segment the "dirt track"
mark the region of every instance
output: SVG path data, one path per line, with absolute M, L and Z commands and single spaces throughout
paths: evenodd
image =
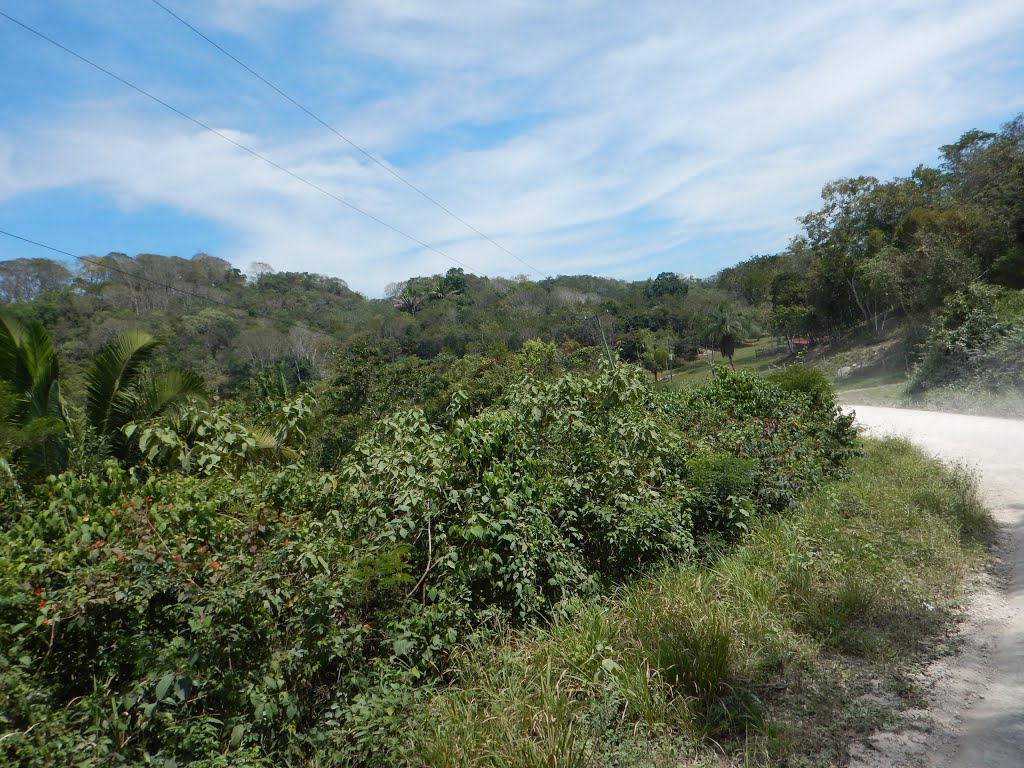
M 955 768 L 1021 768 L 1024 764 L 1024 421 L 856 405 L 843 406 L 856 411 L 858 421 L 873 435 L 902 434 L 931 453 L 947 460 L 964 462 L 978 471 L 984 495 L 1001 529 L 991 571 L 976 580 L 962 629 L 963 649 L 958 655 L 937 660 L 926 670 L 920 683 L 929 691 L 929 708 L 910 713 L 898 731 L 877 734 L 866 744 L 851 749 L 852 765 L 867 768 L 901 766 Z

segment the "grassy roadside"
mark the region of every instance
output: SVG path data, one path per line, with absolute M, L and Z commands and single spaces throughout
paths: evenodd
M 693 563 L 664 570 L 622 590 L 607 603 L 569 606 L 546 628 L 467 650 L 455 661 L 450 687 L 436 693 L 408 730 L 408 757 L 413 764 L 435 766 L 498 766 L 829 765 L 844 761 L 848 741 L 887 723 L 917 695 L 907 673 L 953 617 L 962 577 L 980 562 L 991 526 L 971 478 L 961 470 L 947 470 L 903 441 L 867 441 L 851 480 L 826 486 L 791 515 L 761 520 L 742 543 L 710 563 Z

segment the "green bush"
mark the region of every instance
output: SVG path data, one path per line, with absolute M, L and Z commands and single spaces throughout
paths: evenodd
M 799 364 L 794 364 L 769 375 L 768 380 L 787 392 L 802 393 L 809 398 L 813 407 L 830 411 L 834 409 L 836 402 L 835 394 L 828 379 L 819 369 L 806 367 Z
M 568 604 L 547 628 L 508 636 L 468 649 L 454 664 L 453 679 L 411 715 L 416 764 L 444 768 L 466 765 L 570 764 L 631 766 L 749 762 L 755 746 L 759 765 L 832 765 L 847 759 L 850 735 L 867 736 L 894 715 L 890 707 L 865 708 L 866 697 L 907 697 L 906 656 L 947 623 L 960 597 L 961 578 L 981 561 L 980 544 L 991 540 L 992 523 L 979 500 L 974 480 L 961 469 L 949 470 L 901 440 L 869 441 L 851 479 L 818 487 L 792 515 L 755 520 L 750 536 L 714 562 L 671 565 L 629 585 L 606 601 Z M 510 744 L 518 755 L 535 755 L 532 762 L 520 763 L 507 757 Z
M 134 467 L 110 461 L 93 471 L 63 473 L 37 486 L 0 483 L 0 543 L 6 555 L 0 562 L 0 754 L 14 764 L 68 765 L 168 764 L 215 765 L 389 764 L 411 749 L 405 719 L 466 643 L 483 642 L 499 627 L 524 627 L 547 620 L 578 600 L 592 600 L 654 566 L 688 561 L 699 550 L 701 533 L 735 539 L 763 512 L 786 509 L 815 481 L 837 475 L 852 451 L 848 420 L 758 378 L 724 371 L 692 395 L 658 393 L 640 369 L 624 365 L 594 374 L 557 372 L 549 347 L 540 344 L 511 359 L 490 405 L 454 393 L 443 416 L 431 420 L 419 409 L 398 410 L 356 441 L 332 473 L 319 472 L 297 447 L 265 464 L 251 460 L 245 435 L 226 409 L 193 421 L 185 437 L 152 442 L 208 459 L 160 464 L 160 451 Z M 686 695 L 709 696 L 721 678 L 714 625 L 694 624 L 688 638 L 707 641 L 707 660 L 685 661 L 682 649 L 649 638 L 635 646 L 653 670 Z M 271 408 L 265 419 L 281 445 L 311 425 L 310 402 L 299 396 L 302 406 L 279 424 Z M 554 678 L 550 701 L 567 703 L 572 685 Z M 509 759 L 533 759 L 529 741 L 510 744 Z M 553 724 L 548 735 L 554 745 L 564 732 Z M 595 724 L 613 716 L 601 704 Z M 566 742 L 566 759 L 579 754 Z
M 718 533 L 730 539 L 747 531 L 754 510 L 753 496 L 756 490 L 756 468 L 752 459 L 736 457 L 730 454 L 709 453 L 691 455 L 686 462 L 686 477 L 688 483 L 698 495 L 699 502 L 695 506 L 694 525 L 696 534 Z
M 917 394 L 927 390 L 953 386 L 980 386 L 994 389 L 1005 385 L 1020 386 L 1019 362 L 1023 356 L 1021 329 L 1024 325 L 1024 293 L 981 283 L 973 283 L 966 289 L 949 298 L 929 329 L 928 336 L 921 349 L 921 357 L 911 376 L 908 393 Z
M 723 366 L 716 366 L 711 380 L 688 394 L 669 399 L 666 406 L 678 415 L 681 429 L 691 437 L 690 452 L 713 451 L 749 460 L 754 468 L 754 498 L 759 509 L 777 511 L 785 509 L 810 490 L 826 480 L 843 476 L 845 465 L 856 452 L 853 416 L 841 414 L 832 399 L 828 407 L 816 407 L 811 399 L 802 393 L 793 394 L 774 383 L 748 372 L 731 372 Z

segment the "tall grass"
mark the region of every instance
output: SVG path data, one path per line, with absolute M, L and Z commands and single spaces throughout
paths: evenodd
M 944 467 L 900 440 L 868 441 L 850 480 L 825 487 L 793 514 L 760 521 L 742 543 L 713 563 L 676 565 L 626 587 L 605 604 L 566 606 L 548 627 L 465 650 L 452 671 L 450 685 L 438 692 L 412 723 L 415 759 L 427 766 L 651 766 L 722 757 L 749 765 L 836 758 L 850 734 L 877 726 L 886 713 L 864 710 L 856 695 L 858 676 L 897 679 L 900 661 L 950 619 L 963 577 L 978 564 L 993 528 L 969 473 Z

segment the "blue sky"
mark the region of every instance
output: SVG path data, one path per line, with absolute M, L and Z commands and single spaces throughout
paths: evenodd
M 545 275 L 588 273 L 633 279 L 670 271 L 704 276 L 754 254 L 778 251 L 797 230 L 796 217 L 817 206 L 820 187 L 832 178 L 865 173 L 887 178 L 936 161 L 936 148 L 974 127 L 994 129 L 1024 108 L 1024 4 L 1018 0 L 862 0 L 855 2 L 539 2 L 388 0 L 162 0 L 172 8 L 355 141 Z M 78 254 L 154 252 L 187 256 L 205 250 L 242 267 L 261 260 L 279 269 L 336 275 L 367 295 L 378 295 L 389 281 L 446 270 L 455 265 L 289 178 L 0 18 L 0 227 Z M 149 0 L 0 0 L 0 8 L 328 190 L 486 275 L 537 274 L 416 195 L 196 37 Z M 47 254 L 0 236 L 0 259 Z

